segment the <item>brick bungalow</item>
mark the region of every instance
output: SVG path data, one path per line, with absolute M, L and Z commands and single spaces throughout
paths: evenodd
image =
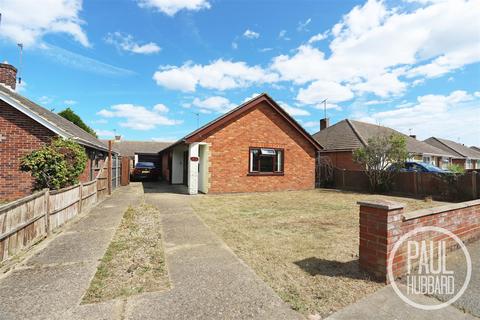
M 475 148 L 470 148 L 462 144 L 449 140 L 436 137 L 431 137 L 423 141 L 437 148 L 441 149 L 454 155 L 453 158 L 452 163 L 457 164 L 461 166 L 465 169 L 480 169 L 480 152 L 474 149 Z
M 14 200 L 30 194 L 34 185 L 34 181 L 30 174 L 20 170 L 20 159 L 25 155 L 37 149 L 50 142 L 52 138 L 59 136 L 72 139 L 84 146 L 89 159 L 85 170 L 80 179 L 83 183 L 94 179 L 95 169 L 103 160 L 107 154 L 107 148 L 103 143 L 93 136 L 64 118 L 40 106 L 15 92 L 16 82 L 16 68 L 6 63 L 0 63 L 0 200 Z
M 411 160 L 416 161 L 421 161 L 433 164 L 439 167 L 445 168 L 452 160 L 453 156 L 451 153 L 435 147 L 417 139 L 413 136 L 409 136 L 387 127 L 346 119 L 339 122 L 329 127 L 329 119 L 320 119 L 320 131 L 314 134 L 313 137 L 325 149 L 321 151 L 321 156 L 327 156 L 331 161 L 335 168 L 357 171 L 363 170 L 360 164 L 353 161 L 353 152 L 357 149 L 366 146 L 369 139 L 378 136 L 388 136 L 395 133 L 406 137 L 407 150 L 411 155 Z
M 267 94 L 261 94 L 186 136 L 160 153 L 162 160 L 162 172 L 165 179 L 173 184 L 185 184 L 190 194 L 203 193 L 246 192 L 293 190 L 313 189 L 315 185 L 315 157 L 321 147 L 302 127 Z

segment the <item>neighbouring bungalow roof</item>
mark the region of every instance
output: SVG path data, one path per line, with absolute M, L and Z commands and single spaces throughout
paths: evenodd
M 136 141 L 118 140 L 114 140 L 113 145 L 113 149 L 120 153 L 123 156 L 133 156 L 136 154 L 156 154 L 161 151 L 173 144 L 173 142 L 144 141 Z M 108 140 L 104 140 L 104 142 L 108 142 Z
M 278 112 L 289 123 L 308 141 L 312 144 L 317 151 L 324 148 L 294 119 L 266 93 L 263 93 L 247 101 L 196 130 L 190 133 L 170 146 L 172 147 L 182 143 L 189 143 L 201 141 L 211 133 L 211 132 L 220 127 L 229 121 L 253 108 L 261 102 L 265 102 Z
M 354 150 L 367 145 L 369 139 L 379 136 L 384 136 L 394 134 L 399 134 L 406 137 L 407 151 L 414 154 L 425 154 L 437 156 L 453 157 L 453 154 L 416 139 L 390 128 L 358 121 L 345 119 L 325 129 L 313 134 L 314 139 L 324 147 L 326 151 Z
M 64 138 L 68 138 L 74 140 L 80 144 L 96 149 L 107 151 L 108 147 L 102 142 L 94 136 L 79 127 L 66 119 L 51 111 L 44 108 L 30 100 L 20 95 L 4 85 L 0 84 L 0 99 L 14 108 L 25 114 L 34 120 L 55 133 Z
M 480 160 L 480 152 L 468 147 L 464 145 L 450 140 L 435 137 L 431 137 L 427 139 L 426 138 L 425 142 L 443 150 L 454 153 L 457 157 L 462 158 L 468 158 Z

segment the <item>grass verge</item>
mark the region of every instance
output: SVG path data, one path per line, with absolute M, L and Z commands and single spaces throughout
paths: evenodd
M 155 207 L 144 204 L 134 208 L 130 207 L 124 214 L 122 221 L 116 232 L 114 237 L 108 248 L 84 297 L 82 303 L 94 303 L 145 292 L 161 291 L 169 288 L 169 281 L 164 256 L 161 233 L 160 213 Z
M 294 309 L 304 314 L 318 314 L 324 317 L 352 303 L 382 287 L 382 284 L 373 281 L 358 269 L 358 211 L 357 200 L 388 199 L 405 203 L 408 211 L 438 205 L 436 202 L 426 202 L 414 199 L 343 192 L 333 190 L 317 189 L 318 190 L 243 194 L 211 195 L 196 198 L 192 206 L 202 218 L 234 251 L 242 259 Z

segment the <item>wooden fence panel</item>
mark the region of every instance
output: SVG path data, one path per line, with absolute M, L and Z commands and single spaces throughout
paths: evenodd
M 97 180 L 94 180 L 87 183 L 82 184 L 82 200 L 81 207 L 82 211 L 87 211 L 91 209 L 97 202 Z
M 31 245 L 43 237 L 47 235 L 46 222 L 47 212 L 46 199 L 49 191 L 45 190 L 26 197 L 0 207 L 0 261 L 4 261 L 17 253 L 21 250 Z
M 50 192 L 49 202 L 50 220 L 49 222 L 50 226 L 50 231 L 61 226 L 78 214 L 80 211 L 80 185 L 76 185 L 74 186 Z
M 49 232 L 63 225 L 81 212 L 88 211 L 97 203 L 105 198 L 108 194 L 108 158 L 104 163 L 95 180 L 85 183 L 53 191 L 45 190 L 7 204 L 0 207 L 0 263 L 10 258 L 21 250 L 29 247 L 42 238 L 48 236 Z M 120 165 L 117 159 L 115 167 L 116 172 L 115 177 L 115 184 L 119 185 L 119 175 Z

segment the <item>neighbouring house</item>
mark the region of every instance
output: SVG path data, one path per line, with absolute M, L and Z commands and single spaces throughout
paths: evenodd
M 431 137 L 423 141 L 429 144 L 450 153 L 454 155 L 452 163 L 457 164 L 461 166 L 465 169 L 480 169 L 480 151 L 468 147 L 460 143 L 449 140 L 436 137 Z
M 379 136 L 388 136 L 394 133 L 405 136 L 407 151 L 412 155 L 410 160 L 417 161 L 423 161 L 444 168 L 450 163 L 453 156 L 451 153 L 435 147 L 422 141 L 417 140 L 415 136 L 409 136 L 387 127 L 367 123 L 348 119 L 343 120 L 329 127 L 329 119 L 320 119 L 320 131 L 314 134 L 313 137 L 323 148 L 320 155 L 329 157 L 333 166 L 340 169 L 359 171 L 363 170 L 362 166 L 353 160 L 353 151 L 367 145 L 369 139 Z
M 266 94 L 261 94 L 184 137 L 160 153 L 162 159 L 162 173 L 165 179 L 172 184 L 185 184 L 190 194 L 205 193 L 250 192 L 312 189 L 315 187 L 315 161 L 317 153 L 321 147 L 291 116 Z
M 14 200 L 30 194 L 34 186 L 34 181 L 29 172 L 20 171 L 20 162 L 22 157 L 50 142 L 52 138 L 59 136 L 65 138 L 72 139 L 84 146 L 89 159 L 85 170 L 80 179 L 83 183 L 94 179 L 95 172 L 103 161 L 107 154 L 107 147 L 95 137 L 59 115 L 44 108 L 15 92 L 16 82 L 16 68 L 6 63 L 0 63 L 0 200 Z
M 130 141 L 124 140 L 119 136 L 115 136 L 115 138 L 113 141 L 113 149 L 117 152 L 123 157 L 128 157 L 130 160 L 130 168 L 134 168 L 135 165 L 139 162 L 153 162 L 157 168 L 161 168 L 161 159 L 159 156 L 159 152 L 160 152 L 168 147 L 174 143 L 172 142 L 146 141 Z M 108 143 L 108 140 L 101 140 L 105 143 Z
M 475 146 L 471 146 L 470 148 L 478 152 L 480 152 L 480 148 Z

